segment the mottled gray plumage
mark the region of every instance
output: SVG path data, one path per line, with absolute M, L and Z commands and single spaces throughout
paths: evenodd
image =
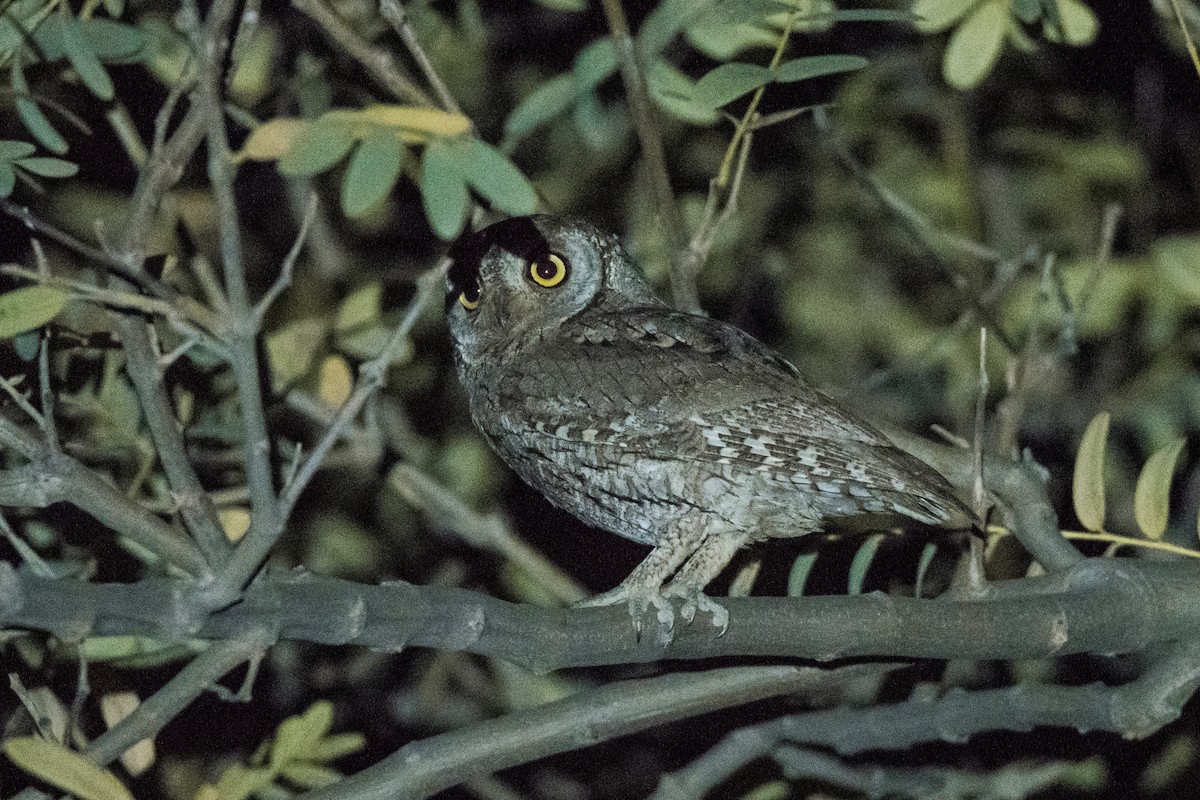
M 650 604 L 656 607 L 661 628 L 669 634 L 673 616 L 667 597 L 683 597 L 685 620 L 702 607 L 723 630 L 728 615 L 701 592 L 744 543 L 767 538 L 798 536 L 819 530 L 827 519 L 872 514 L 903 515 L 932 525 L 962 526 L 970 516 L 942 477 L 806 382 L 787 360 L 736 327 L 707 317 L 677 312 L 659 300 L 615 238 L 583 222 L 542 216 L 507 220 L 468 236 L 452 250 L 448 311 L 460 375 L 476 423 L 505 462 L 551 501 L 588 523 L 655 547 L 651 553 L 621 585 L 595 603 L 628 602 L 636 623 Z

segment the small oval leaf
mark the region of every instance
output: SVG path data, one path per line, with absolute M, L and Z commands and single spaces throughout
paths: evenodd
M 26 129 L 47 149 L 60 155 L 66 153 L 68 148 L 67 143 L 40 109 L 30 94 L 23 70 L 21 53 L 17 53 L 13 55 L 10 79 L 18 114 Z
M 572 72 L 580 92 L 591 91 L 617 71 L 618 60 L 615 46 L 611 38 L 607 36 L 590 44 L 579 53 L 574 62 Z
M 991 70 L 998 59 L 1009 23 L 1009 12 L 1006 0 L 987 0 L 970 14 L 951 36 L 943 58 L 943 75 L 948 84 L 957 89 L 964 90 L 977 86 Z
M 0 197 L 7 197 L 11 194 L 15 187 L 15 174 L 10 164 L 0 161 Z
M 802 596 L 807 580 L 816 561 L 816 554 L 808 553 L 799 556 L 794 560 L 788 576 L 787 591 L 787 596 L 792 597 Z
M 0 161 L 9 162 L 19 158 L 23 158 L 32 155 L 36 150 L 36 146 L 31 143 L 19 140 L 0 140 Z
M 776 80 L 780 82 L 791 82 L 861 69 L 870 62 L 861 56 L 849 55 L 824 55 L 793 59 L 780 66 L 776 74 Z
M 255 127 L 245 141 L 241 149 L 234 158 L 238 160 L 247 160 L 266 161 L 279 159 L 291 149 L 312 123 L 307 120 L 291 118 L 276 118 Z
M 39 737 L 30 736 L 8 739 L 3 744 L 3 749 L 11 761 L 23 770 L 60 789 L 85 800 L 133 800 L 132 794 L 112 773 L 62 745 Z
M 367 135 L 352 156 L 343 179 L 341 200 L 343 212 L 350 217 L 358 217 L 371 210 L 387 197 L 398 178 L 403 164 L 405 150 L 394 131 L 384 128 Z
M 852 560 L 849 571 L 848 590 L 849 595 L 857 595 L 862 593 L 866 577 L 881 542 L 885 539 L 885 534 L 873 534 L 866 539 L 856 552 Z
M 465 115 L 429 108 L 415 106 L 376 104 L 366 107 L 358 114 L 359 118 L 370 123 L 395 127 L 430 136 L 451 137 L 463 134 L 470 130 L 470 121 Z
M 1073 46 L 1086 46 L 1091 44 L 1095 39 L 1098 33 L 1099 23 L 1095 14 L 1091 9 L 1077 0 L 1058 0 L 1058 9 L 1064 41 Z
M 1185 442 L 1181 437 L 1152 454 L 1146 462 L 1139 476 L 1135 491 L 1135 517 L 1141 531 L 1150 539 L 1161 540 L 1167 526 L 1169 515 L 1169 502 L 1172 477 Z
M 505 150 L 510 149 L 520 140 L 567 109 L 580 94 L 573 75 L 565 74 L 549 80 L 522 101 L 507 118 L 504 125 Z
M 424 207 L 431 226 L 437 235 L 444 240 L 450 240 L 457 236 L 465 223 L 470 204 L 462 160 L 458 152 L 461 148 L 438 138 L 426 144 L 422 161 L 421 192 Z
M 472 141 L 469 152 L 464 162 L 465 176 L 469 184 L 497 207 L 513 215 L 524 215 L 534 213 L 537 205 L 536 193 L 528 180 L 510 160 L 493 147 L 477 139 Z
M 32 157 L 19 159 L 13 162 L 17 166 L 39 176 L 51 178 L 63 178 L 70 177 L 78 173 L 79 167 L 75 164 L 65 160 L 52 157 Z
M 697 82 L 693 99 L 699 104 L 708 108 L 716 109 L 770 82 L 773 78 L 771 71 L 759 65 L 734 62 L 720 65 L 706 74 Z
M 103 100 L 112 100 L 114 96 L 114 88 L 110 77 L 96 54 L 91 43 L 86 36 L 81 21 L 75 18 L 64 20 L 62 27 L 62 43 L 66 57 L 85 85 L 93 94 Z
M 317 174 L 330 168 L 343 158 L 354 144 L 354 138 L 348 125 L 338 119 L 328 116 L 324 116 L 312 122 L 310 126 L 296 138 L 292 146 L 278 162 L 278 169 L 283 174 L 304 176 Z
M 965 15 L 979 0 L 916 0 L 912 6 L 911 11 L 917 18 L 916 26 L 918 30 L 927 33 L 933 33 L 944 31 Z
M 66 304 L 68 296 L 63 290 L 43 284 L 18 288 L 0 295 L 0 339 L 7 339 L 24 332 L 38 328 L 46 324 L 61 312 Z
M 1088 531 L 1103 531 L 1105 519 L 1105 492 L 1103 472 L 1106 446 L 1111 417 L 1108 412 L 1100 412 L 1089 423 L 1081 439 L 1074 466 L 1073 485 L 1073 502 L 1076 515 Z

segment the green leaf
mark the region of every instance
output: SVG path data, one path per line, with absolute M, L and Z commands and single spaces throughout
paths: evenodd
M 779 35 L 759 25 L 725 19 L 720 15 L 707 15 L 687 27 L 685 34 L 687 41 L 694 47 L 715 60 L 726 62 L 752 47 L 773 47 L 778 43 Z
M 772 81 L 773 76 L 770 70 L 758 65 L 733 62 L 721 65 L 706 74 L 697 82 L 693 98 L 695 102 L 705 107 L 716 109 Z
M 40 348 L 41 338 L 37 331 L 27 331 L 12 338 L 13 347 L 19 358 L 26 362 L 30 362 L 37 357 Z
M 354 144 L 354 138 L 348 125 L 336 118 L 324 116 L 312 122 L 306 131 L 297 136 L 294 144 L 278 162 L 278 169 L 281 174 L 291 176 L 307 176 L 316 174 L 327 170 L 344 158 Z
M 1007 0 L 984 0 L 966 19 L 951 36 L 943 60 L 943 75 L 948 84 L 957 89 L 964 90 L 977 86 L 992 69 L 999 57 L 1009 22 Z
M 576 58 L 572 70 L 578 93 L 591 91 L 617 71 L 618 61 L 616 50 L 611 38 L 605 37 L 590 44 L 582 50 Z
M 644 21 L 636 36 L 637 43 L 641 57 L 647 61 L 658 55 L 687 24 L 712 3 L 701 0 L 662 0 Z
M 0 339 L 7 339 L 24 332 L 38 328 L 48 323 L 62 311 L 66 304 L 68 297 L 66 292 L 53 286 L 35 285 L 18 288 L 0 295 Z
M 466 179 L 471 186 L 497 207 L 513 215 L 524 215 L 534 213 L 537 205 L 537 195 L 529 181 L 511 161 L 496 149 L 477 139 L 472 139 L 463 163 Z
M 277 770 L 284 765 L 296 760 L 309 760 L 317 744 L 330 730 L 333 715 L 332 704 L 327 701 L 318 701 L 302 714 L 287 718 L 278 727 L 270 758 L 270 766 Z
M 510 150 L 515 143 L 563 112 L 578 98 L 579 92 L 574 76 L 567 73 L 547 81 L 518 105 L 505 121 L 504 130 L 505 149 Z
M 388 195 L 399 177 L 406 151 L 394 132 L 385 128 L 367 135 L 352 156 L 343 179 L 341 200 L 343 212 L 349 217 L 358 217 L 375 207 Z
M 578 12 L 586 10 L 587 4 L 587 0 L 536 0 L 541 5 L 549 9 L 564 12 Z
M 306 789 L 323 787 L 337 782 L 343 778 L 342 774 L 328 767 L 310 763 L 293 761 L 281 765 L 280 774 L 291 783 Z
M 15 174 L 10 164 L 4 162 L 0 162 L 0 197 L 9 197 L 15 188 Z
M 79 166 L 66 160 L 50 157 L 31 157 L 18 159 L 12 163 L 17 166 L 39 176 L 53 178 L 64 178 L 74 176 L 79 170 Z
M 1103 531 L 1105 516 L 1104 460 L 1111 415 L 1107 412 L 1100 412 L 1089 423 L 1081 439 L 1074 466 L 1073 485 L 1073 502 L 1076 515 L 1088 531 Z
M 816 561 L 816 554 L 808 553 L 799 556 L 794 560 L 788 576 L 787 591 L 787 596 L 792 597 L 802 596 L 807 580 Z
M 106 12 L 112 17 L 117 18 L 123 14 L 125 4 L 123 0 L 102 0 L 102 4 Z
M 1042 17 L 1042 0 L 1010 0 L 1011 6 L 1014 16 L 1026 25 L 1031 25 L 1037 22 Z
M 467 187 L 461 145 L 438 139 L 430 141 L 425 148 L 422 163 L 423 168 L 420 185 L 424 207 L 431 226 L 437 235 L 446 241 L 457 236 L 465 224 L 470 205 L 470 199 Z
M 362 750 L 366 745 L 365 737 L 359 733 L 343 733 L 325 737 L 312 749 L 311 760 L 315 762 L 328 762 Z
M 849 571 L 848 594 L 857 595 L 862 593 L 867 574 L 873 562 L 879 546 L 885 537 L 885 534 L 873 534 L 866 539 L 856 552 L 852 560 Z
M 60 154 L 67 152 L 67 144 L 40 109 L 35 100 L 31 97 L 24 73 L 21 54 L 17 53 L 13 55 L 10 83 L 15 98 L 18 114 L 26 128 L 39 142 L 50 151 Z
M 1076 0 L 1058 0 L 1058 8 L 1061 25 L 1062 37 L 1065 42 L 1073 46 L 1087 46 L 1094 41 L 1098 33 L 1099 23 L 1094 12 L 1090 8 Z
M 840 22 L 871 22 L 916 23 L 918 19 L 917 15 L 912 11 L 885 9 L 845 9 L 835 12 L 835 21 Z
M 43 780 L 59 789 L 84 800 L 133 800 L 132 794 L 112 773 L 62 745 L 39 737 L 30 736 L 7 739 L 3 744 L 4 751 L 12 762 L 26 772 Z
M 947 29 L 965 15 L 974 6 L 978 4 L 979 0 L 916 0 L 911 9 L 912 13 L 919 18 L 916 24 L 917 29 L 926 33 L 936 33 Z
M 715 123 L 720 117 L 715 110 L 699 105 L 692 100 L 695 83 L 684 74 L 660 57 L 651 63 L 646 74 L 647 86 L 650 96 L 659 107 L 668 113 L 692 124 L 699 125 L 707 125 Z
M 0 140 L 0 162 L 10 162 L 16 159 L 26 157 L 36 152 L 36 146 L 28 142 L 17 140 Z
M 1161 540 L 1168 524 L 1170 491 L 1174 471 L 1186 440 L 1181 437 L 1152 454 L 1145 464 L 1139 476 L 1135 491 L 1135 517 L 1142 532 L 1150 539 Z
M 114 88 L 110 77 L 98 57 L 86 35 L 79 19 L 73 17 L 63 20 L 61 29 L 62 45 L 67 59 L 90 91 L 102 100 L 111 100 L 114 96 Z
M 216 785 L 214 795 L 215 800 L 245 800 L 252 795 L 269 787 L 273 782 L 273 772 L 267 768 L 250 768 L 239 764 L 235 764 L 224 772 Z
M 924 580 L 937 550 L 937 545 L 933 542 L 926 542 L 923 546 L 917 569 L 914 592 L 914 598 L 920 598 L 923 596 Z
M 82 23 L 82 31 L 96 57 L 105 62 L 127 62 L 140 60 L 145 54 L 146 37 L 138 28 L 112 20 L 103 18 L 93 18 Z
M 791 82 L 861 69 L 870 62 L 861 56 L 849 55 L 824 55 L 793 59 L 781 65 L 776 72 L 776 80 L 780 82 Z

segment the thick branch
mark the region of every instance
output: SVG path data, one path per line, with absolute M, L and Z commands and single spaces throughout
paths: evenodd
M 170 580 L 152 579 L 130 585 L 86 584 L 10 572 L 0 576 L 0 625 L 46 631 L 71 641 L 87 635 L 138 634 L 170 639 L 188 635 L 217 639 L 235 637 L 248 626 L 269 628 L 282 638 L 395 651 L 413 645 L 495 656 L 542 671 L 570 667 L 732 656 L 809 658 L 823 661 L 872 656 L 907 658 L 1035 659 L 1077 653 L 1137 652 L 1152 644 L 1191 637 L 1200 624 L 1200 568 L 1197 564 L 1092 558 L 1060 573 L 990 584 L 981 599 L 929 600 L 884 595 L 722 599 L 731 616 L 728 631 L 719 638 L 703 614 L 693 624 L 677 627 L 674 641 L 664 649 L 650 639 L 636 641 L 624 607 L 565 610 L 520 606 L 468 590 L 398 583 L 374 586 L 306 575 L 266 576 L 249 586 L 241 603 L 209 616 L 202 626 L 189 623 L 205 612 L 200 600 Z

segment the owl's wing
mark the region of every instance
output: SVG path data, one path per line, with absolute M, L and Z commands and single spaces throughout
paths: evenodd
M 804 382 L 793 365 L 740 329 L 716 320 L 656 308 L 600 314 L 562 331 L 571 345 L 554 347 L 556 354 L 545 367 L 561 377 L 549 385 L 587 386 L 587 397 L 576 398 L 579 413 L 559 424 L 539 400 L 537 386 L 521 392 L 542 433 L 655 457 L 668 453 L 673 460 L 708 463 L 740 474 L 745 481 L 764 481 L 764 490 L 794 489 L 805 493 L 824 517 L 838 517 L 865 514 L 900 514 L 929 524 L 968 525 L 972 515 L 940 473 L 895 446 L 880 432 Z M 557 396 L 551 403 L 560 409 L 564 398 Z

